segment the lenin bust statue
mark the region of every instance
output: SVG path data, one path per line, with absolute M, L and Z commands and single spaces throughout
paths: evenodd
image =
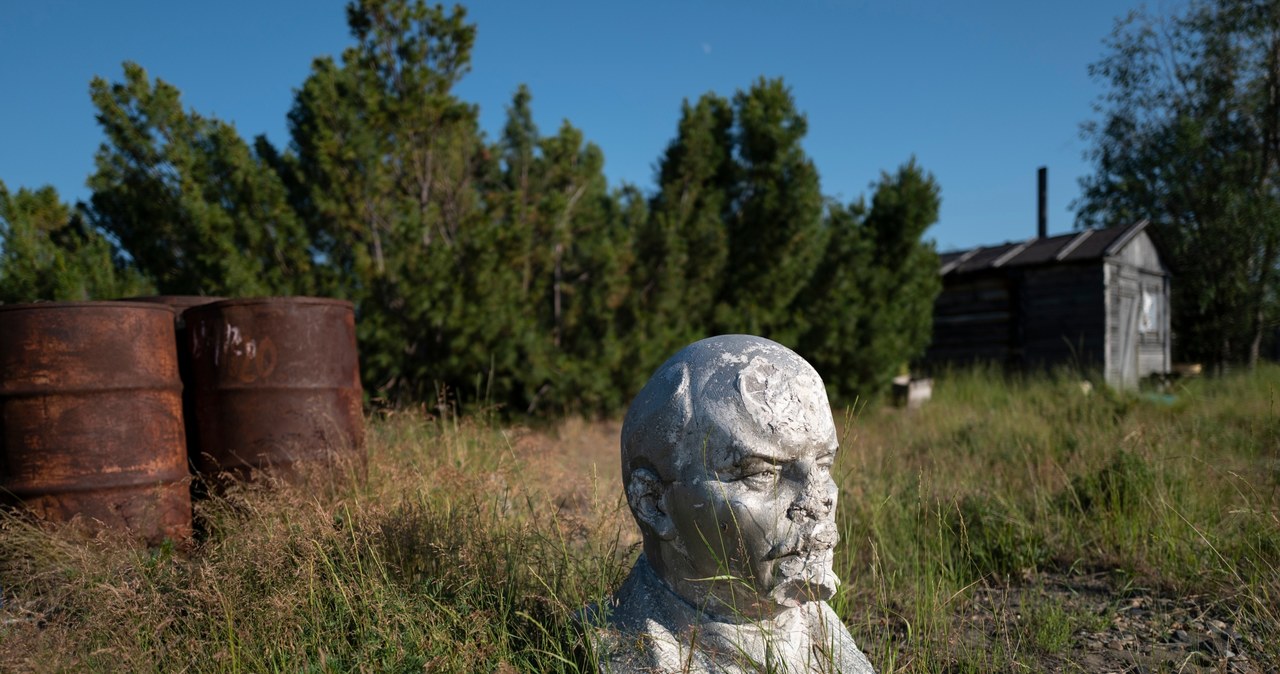
M 622 475 L 626 498 L 643 536 L 643 551 L 621 588 L 610 598 L 583 611 L 579 617 L 590 652 L 600 671 L 621 674 L 692 672 L 872 673 L 873 669 L 827 601 L 839 583 L 832 570 L 832 551 L 839 537 L 834 519 L 837 489 L 830 472 L 838 448 L 836 430 L 822 380 L 809 363 L 782 345 L 756 336 L 728 335 L 701 340 L 679 351 L 655 372 L 630 406 L 621 433 Z

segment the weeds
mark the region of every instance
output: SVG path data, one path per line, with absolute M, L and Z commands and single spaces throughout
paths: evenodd
M 1048 653 L 1058 653 L 1066 648 L 1076 627 L 1076 619 L 1070 612 L 1057 603 L 1045 602 L 1032 607 L 1028 615 L 1028 633 L 1036 647 Z
M 12 512 L 0 516 L 0 669 L 50 671 L 579 671 L 573 614 L 618 587 L 637 551 L 637 536 L 616 483 L 616 427 L 569 421 L 558 438 L 445 416 L 393 412 L 370 421 L 368 480 L 362 484 L 245 485 L 198 504 L 199 537 L 190 544 L 138 550 L 121 536 L 77 524 L 50 526 Z M 1280 667 L 1280 451 L 1280 422 L 1275 401 L 1280 371 L 1271 367 L 1250 375 L 1176 386 L 1174 405 L 1158 405 L 1098 388 L 1088 395 L 1068 376 L 1011 381 L 994 372 L 958 372 L 937 381 L 933 403 L 916 413 L 864 407 L 846 414 L 836 476 L 841 488 L 836 569 L 844 583 L 832 603 L 880 671 L 943 672 L 1061 669 L 1078 660 L 1081 636 L 1111 629 L 1111 617 L 1036 590 L 1040 578 L 1102 578 L 1116 597 L 1126 596 L 1126 584 L 1169 597 L 1198 597 L 1230 617 L 1258 667 Z

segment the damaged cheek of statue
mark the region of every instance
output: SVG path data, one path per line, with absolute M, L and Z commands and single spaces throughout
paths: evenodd
M 835 672 L 870 673 L 874 669 L 828 603 L 839 585 L 832 568 L 832 552 L 840 537 L 834 520 L 838 489 L 830 473 L 838 447 L 834 421 L 820 376 L 804 359 L 780 344 L 754 336 L 728 335 L 701 340 L 681 350 L 657 370 L 630 406 L 621 433 L 622 478 L 627 501 L 643 537 L 643 551 L 622 586 L 609 598 L 580 612 L 577 618 L 590 664 L 600 671 L 627 674 L 662 672 Z

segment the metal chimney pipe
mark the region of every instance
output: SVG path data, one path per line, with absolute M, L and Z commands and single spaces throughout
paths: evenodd
M 1047 167 L 1043 166 L 1038 168 L 1037 175 L 1038 189 L 1037 193 L 1038 211 L 1038 237 L 1043 238 L 1047 237 Z

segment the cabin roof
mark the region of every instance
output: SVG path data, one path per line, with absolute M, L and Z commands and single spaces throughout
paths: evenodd
M 1060 262 L 1069 263 L 1101 260 L 1116 254 L 1148 225 L 1147 219 L 1133 224 L 1116 226 L 1103 229 L 1088 229 L 1077 232 L 1041 238 L 1037 237 L 1021 242 L 1011 242 L 944 253 L 940 257 L 942 275 L 971 273 L 990 269 L 1050 264 Z

